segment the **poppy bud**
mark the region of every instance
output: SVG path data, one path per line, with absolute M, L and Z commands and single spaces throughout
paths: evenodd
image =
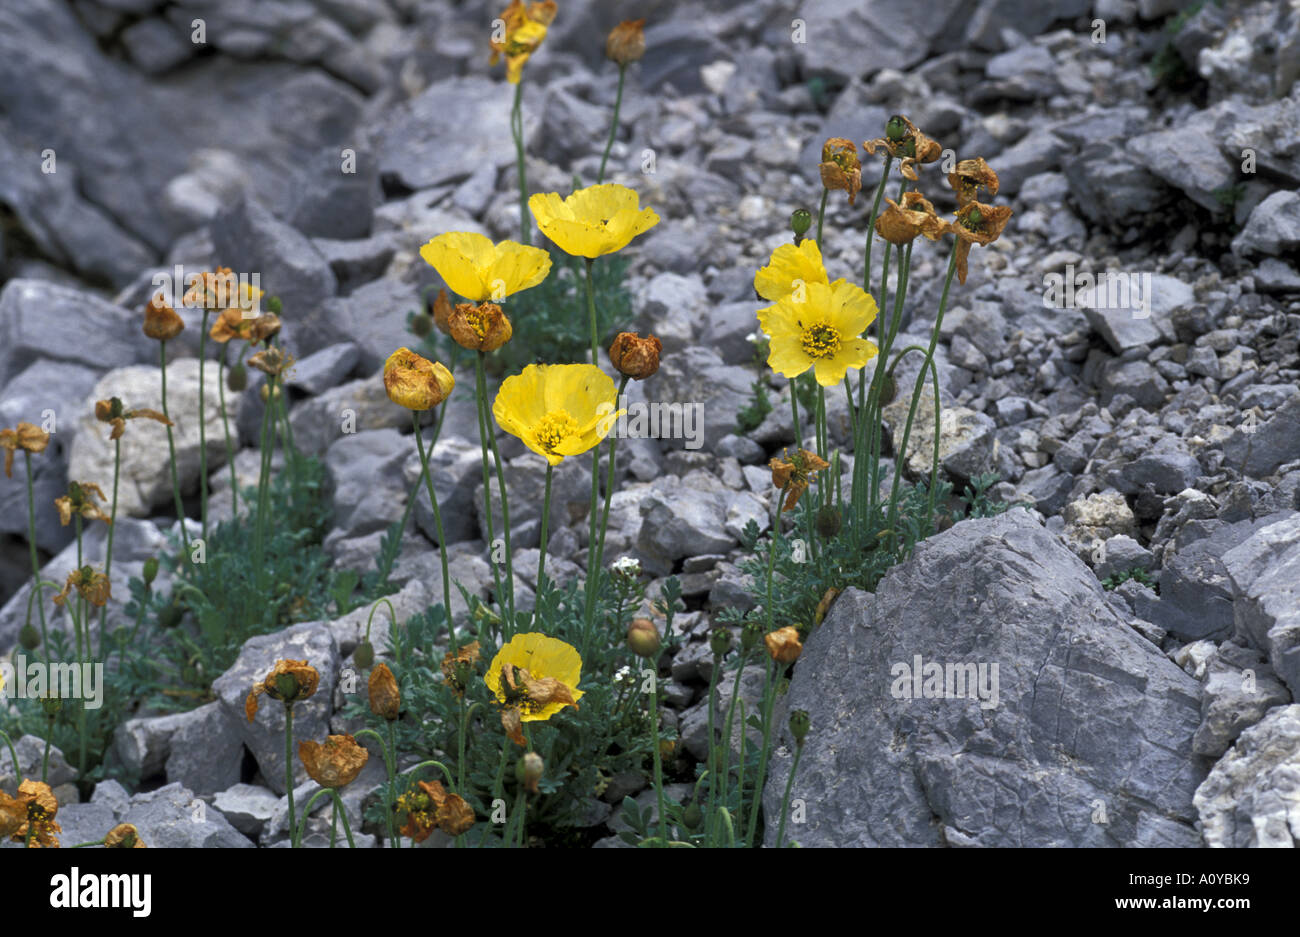
M 543 776 L 545 768 L 544 761 L 541 756 L 534 752 L 527 752 L 517 761 L 515 773 L 517 782 L 523 786 L 528 792 L 535 794 L 539 792 L 538 784 Z
M 810 729 L 810 723 L 809 714 L 803 710 L 794 710 L 790 713 L 789 722 L 789 726 L 791 733 L 795 740 L 797 745 L 802 745 L 805 738 Z
M 742 628 L 741 643 L 742 652 L 747 652 L 755 648 L 763 636 L 763 629 L 761 624 L 756 621 L 747 621 Z
M 694 830 L 698 830 L 703 820 L 703 813 L 700 807 L 697 803 L 691 803 L 683 810 L 683 821 L 687 828 Z
M 259 390 L 260 398 L 264 403 L 268 402 L 268 399 L 273 396 L 275 400 L 279 400 L 281 393 L 281 388 L 277 383 L 272 390 L 269 390 L 267 384 L 262 384 Z
M 839 532 L 841 525 L 841 517 L 838 507 L 832 504 L 822 505 L 818 511 L 815 522 L 817 532 L 825 539 L 831 539 Z
M 62 710 L 62 699 L 56 696 L 48 696 L 41 699 L 42 708 L 46 715 L 52 719 Z
M 20 631 L 19 640 L 22 647 L 26 650 L 31 651 L 40 645 L 40 637 L 39 633 L 35 627 L 27 622 Z
M 632 621 L 627 632 L 627 645 L 637 655 L 648 659 L 654 657 L 660 648 L 660 637 L 655 626 L 650 620 L 643 618 L 637 618 Z
M 170 629 L 179 625 L 183 617 L 183 613 L 180 607 L 174 601 L 162 609 L 159 613 L 158 618 L 158 622 L 159 626 L 165 629 Z
M 144 561 L 142 575 L 144 581 L 147 586 L 151 586 L 156 579 L 159 569 L 159 561 L 156 556 L 152 556 Z
M 428 315 L 422 313 L 412 316 L 410 323 L 410 329 L 412 333 L 418 337 L 423 338 L 431 333 L 434 324 L 432 318 Z
M 721 658 L 730 650 L 733 641 L 733 637 L 730 629 L 725 626 L 718 626 L 712 629 L 710 636 L 710 647 L 714 657 Z
M 374 660 L 374 650 L 372 644 L 367 640 L 363 640 L 354 650 L 352 657 L 354 662 L 360 667 L 364 669 L 370 667 Z
M 811 212 L 803 208 L 795 210 L 792 214 L 790 220 L 790 226 L 797 240 L 802 238 L 810 228 L 812 221 L 812 217 Z
M 228 389 L 234 392 L 240 392 L 246 389 L 248 382 L 247 371 L 243 363 L 239 362 L 234 365 L 228 370 L 226 380 Z

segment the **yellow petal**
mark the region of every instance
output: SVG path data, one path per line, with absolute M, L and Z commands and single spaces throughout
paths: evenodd
M 817 242 L 812 239 L 806 239 L 798 246 L 788 243 L 780 246 L 772 254 L 769 264 L 757 271 L 754 282 L 755 289 L 762 298 L 775 302 L 789 295 L 799 283 L 827 283 L 828 279 Z

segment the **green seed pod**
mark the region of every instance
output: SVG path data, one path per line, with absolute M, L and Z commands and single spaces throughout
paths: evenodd
M 142 575 L 146 586 L 152 586 L 157 576 L 159 569 L 159 560 L 155 557 L 150 557 L 144 562 Z
M 233 365 L 227 372 L 226 381 L 228 389 L 233 392 L 240 392 L 247 388 L 248 382 L 247 370 L 244 364 L 241 362 Z
M 686 826 L 692 830 L 698 830 L 702 824 L 703 818 L 703 812 L 697 803 L 691 803 L 683 810 L 683 820 Z
M 19 640 L 22 647 L 26 650 L 30 651 L 36 649 L 40 644 L 40 635 L 37 629 L 29 623 L 26 623 L 20 631 Z
M 791 229 L 797 238 L 802 238 L 810 228 L 812 221 L 812 217 L 811 212 L 806 209 L 801 208 L 795 210 L 792 214 L 790 220 Z
M 373 646 L 368 640 L 364 640 L 354 649 L 353 656 L 353 660 L 360 668 L 365 669 L 370 667 L 373 663 L 375 655 Z
M 266 304 L 267 310 L 272 313 L 279 315 L 282 311 L 282 300 L 277 296 L 272 296 L 267 299 Z
M 818 534 L 825 539 L 831 539 L 838 533 L 841 527 L 841 516 L 838 507 L 832 504 L 826 504 L 819 509 L 816 517 L 815 524 Z
M 808 713 L 802 710 L 794 710 L 790 712 L 789 722 L 789 726 L 791 733 L 797 744 L 802 745 L 804 740 L 810 729 L 810 719 Z
M 410 323 L 410 329 L 412 333 L 418 337 L 423 338 L 431 333 L 434 324 L 432 318 L 425 314 L 421 313 L 412 316 Z
M 720 658 L 724 656 L 731 648 L 733 641 L 733 637 L 730 629 L 725 626 L 718 626 L 713 628 L 710 634 L 710 647 L 714 656 Z
M 886 123 L 885 133 L 887 139 L 893 142 L 897 142 L 903 139 L 908 132 L 906 120 L 900 115 L 892 115 Z
M 52 719 L 62 710 L 62 700 L 58 697 L 49 696 L 41 698 L 41 706 L 46 715 Z
M 742 630 L 741 643 L 742 651 L 747 652 L 758 646 L 762 639 L 763 635 L 763 625 L 755 621 L 749 621 L 744 624 Z
M 183 611 L 174 601 L 161 610 L 158 617 L 158 623 L 161 628 L 166 629 L 170 629 L 179 625 L 183 617 Z

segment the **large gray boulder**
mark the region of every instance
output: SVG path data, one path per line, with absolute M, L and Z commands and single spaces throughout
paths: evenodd
M 1257 531 L 1246 541 L 1223 554 L 1222 561 L 1234 590 L 1233 612 L 1237 641 L 1265 652 L 1273 669 L 1294 695 L 1300 692 L 1300 511 Z
M 1200 687 L 1118 616 L 1094 576 L 1066 546 L 1021 509 L 992 518 L 964 522 L 918 546 L 914 556 L 887 574 L 874 596 L 850 588 L 807 641 L 776 724 L 784 727 L 786 710 L 808 711 L 812 724 L 791 797 L 803 802 L 805 822 L 788 827 L 788 837 L 806 846 L 1197 846 L 1192 797 L 1206 770 L 1192 754 L 1192 739 L 1200 721 Z M 770 846 L 791 761 L 790 744 L 783 730 L 763 797 Z M 943 667 L 944 680 L 934 681 L 930 667 Z

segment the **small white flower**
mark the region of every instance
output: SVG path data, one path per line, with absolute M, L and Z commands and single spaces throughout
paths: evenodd
M 612 564 L 612 569 L 616 572 L 623 575 L 630 576 L 637 575 L 642 571 L 638 560 L 632 557 L 626 556 L 622 556 Z
M 631 673 L 630 667 L 626 666 L 623 666 L 614 674 L 614 683 L 621 683 L 626 680 L 630 679 Z

